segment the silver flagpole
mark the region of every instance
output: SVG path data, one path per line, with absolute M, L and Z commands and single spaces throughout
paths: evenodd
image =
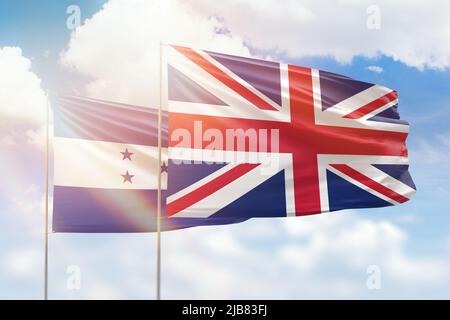
M 157 205 L 157 259 L 156 282 L 156 300 L 161 300 L 161 177 L 162 175 L 161 170 L 162 162 L 161 164 L 162 156 L 162 128 L 161 130 L 162 122 L 162 104 L 163 100 L 162 95 L 163 82 L 162 75 L 162 60 L 162 43 L 160 40 L 160 88 L 158 118 L 158 182 Z
M 47 95 L 46 118 L 46 136 L 45 159 L 45 220 L 45 237 L 44 270 L 44 300 L 48 300 L 48 222 L 49 200 L 48 202 L 49 196 L 49 116 L 50 110 L 49 112 L 50 107 L 49 96 L 48 90 L 46 94 Z

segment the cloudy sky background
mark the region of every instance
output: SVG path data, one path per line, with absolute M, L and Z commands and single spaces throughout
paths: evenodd
M 409 143 L 412 174 L 419 191 L 412 201 L 398 207 L 351 211 L 301 218 L 254 220 L 231 226 L 197 228 L 163 234 L 163 298 L 446 298 L 450 298 L 450 219 L 448 206 L 450 174 L 447 164 L 450 160 L 450 25 L 448 21 L 449 1 L 363 1 L 359 0 L 323 1 L 232 0 L 224 2 L 202 0 L 180 1 L 119 0 L 21 1 L 0 0 L 0 165 L 0 298 L 41 299 L 43 294 L 44 130 L 46 93 L 75 93 L 103 99 L 157 107 L 159 84 L 159 41 L 247 56 L 259 57 L 318 68 L 351 76 L 361 80 L 385 85 L 399 91 L 401 116 L 411 123 Z M 50 299 L 119 298 L 153 299 L 155 295 L 155 236 L 150 234 L 107 235 L 73 234 L 50 234 Z M 72 291 L 67 286 L 70 266 L 78 266 L 81 272 L 81 289 Z M 373 291 L 367 287 L 368 273 L 374 267 L 381 272 L 381 288 Z M 72 4 L 81 9 L 81 25 L 75 29 L 68 28 L 73 21 L 66 10 Z M 379 28 L 374 20 L 380 13 Z

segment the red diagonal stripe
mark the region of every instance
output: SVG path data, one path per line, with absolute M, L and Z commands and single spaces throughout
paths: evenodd
M 167 214 L 170 216 L 175 214 L 187 208 L 217 191 L 253 169 L 261 164 L 252 164 L 246 163 L 244 164 L 240 164 L 212 180 L 180 198 L 167 204 Z
M 347 165 L 343 164 L 331 164 L 332 167 L 336 169 L 357 181 L 389 198 L 394 200 L 399 203 L 403 203 L 409 200 L 409 199 L 377 182 L 356 170 Z
M 173 46 L 176 50 L 185 56 L 217 79 L 251 103 L 257 107 L 261 109 L 268 110 L 278 110 L 272 106 L 268 103 L 252 92 L 247 88 L 235 80 L 223 71 L 210 62 L 192 49 L 178 46 Z
M 397 92 L 395 91 L 391 91 L 385 95 L 367 104 L 348 114 L 343 118 L 356 119 L 358 119 L 364 116 L 377 109 L 382 107 L 387 104 L 397 99 Z

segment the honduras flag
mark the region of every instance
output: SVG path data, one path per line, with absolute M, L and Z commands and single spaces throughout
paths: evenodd
M 161 169 L 162 202 L 162 230 L 170 230 L 208 224 L 224 224 L 246 220 L 241 218 L 192 219 L 180 218 L 167 220 L 165 207 L 166 199 L 168 166 L 167 151 L 167 113 L 163 112 L 162 120 L 162 166 L 158 162 L 158 109 L 147 108 L 78 97 L 61 97 L 54 114 L 55 134 L 53 143 L 54 151 L 53 232 L 156 232 L 158 172 Z

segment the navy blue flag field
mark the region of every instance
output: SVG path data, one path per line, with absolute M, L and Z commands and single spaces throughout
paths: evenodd
M 162 204 L 162 231 L 202 225 L 214 225 L 241 222 L 250 218 L 299 216 L 345 209 L 378 207 L 401 204 L 409 200 L 416 190 L 408 170 L 408 157 L 405 143 L 409 128 L 408 123 L 399 118 L 397 92 L 383 86 L 362 82 L 343 76 L 313 69 L 168 45 L 165 49 L 164 78 L 164 106 L 162 126 L 162 163 L 158 163 L 158 110 L 80 97 L 61 97 L 55 110 L 53 231 L 58 232 L 151 232 L 156 230 L 156 211 L 159 170 L 161 174 Z

